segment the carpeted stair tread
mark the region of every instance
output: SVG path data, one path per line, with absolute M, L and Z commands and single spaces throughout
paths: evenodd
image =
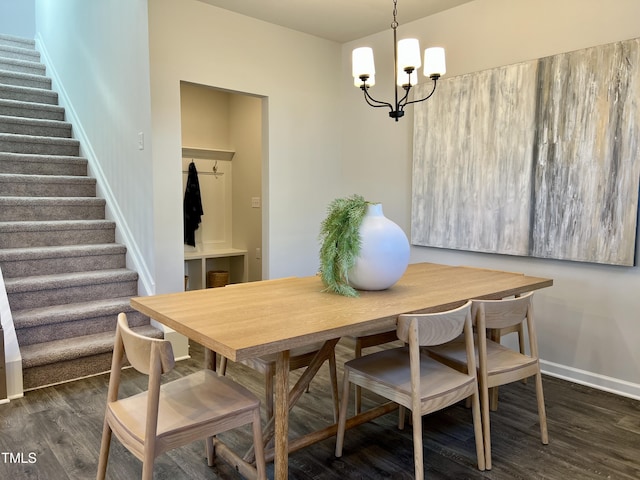
M 71 138 L 64 138 L 45 136 L 26 135 L 14 134 L 0 133 L 0 149 L 5 152 L 35 154 L 47 154 L 75 156 L 79 154 L 79 141 Z
M 0 262 L 5 261 L 44 259 L 65 257 L 86 256 L 90 256 L 108 254 L 122 254 L 126 253 L 126 248 L 123 244 L 109 243 L 104 244 L 82 245 L 75 245 L 29 248 L 9 248 L 0 250 Z
M 49 175 L 0 173 L 0 183 L 34 183 L 39 184 L 43 183 L 58 184 L 66 184 L 64 185 L 75 184 L 84 185 L 86 184 L 93 185 L 97 184 L 95 178 L 83 176 L 63 175 Z M 2 195 L 1 190 L 0 191 L 0 195 Z
M 62 230 L 60 231 L 94 229 L 110 229 L 115 227 L 115 222 L 108 220 L 96 219 L 98 220 L 76 220 L 44 221 L 26 221 L 4 222 L 0 222 L 0 233 L 16 231 L 25 232 L 30 231 L 37 232 Z
M 4 196 L 0 199 L 0 221 L 12 222 L 19 221 L 37 221 L 73 219 L 82 220 L 99 219 L 104 218 L 104 211 L 106 202 L 103 198 L 91 197 L 30 197 Z
M 94 271 L 32 276 L 28 277 L 10 278 L 5 279 L 6 290 L 9 296 L 14 293 L 29 292 L 35 292 L 46 289 L 60 289 L 88 285 L 97 285 L 132 281 L 136 281 L 139 275 L 134 271 L 123 268 L 124 269 L 118 269 Z
M 35 40 L 31 39 L 8 34 L 0 34 L 0 45 L 14 46 L 27 49 L 35 49 Z
M 13 114 L 18 112 L 12 112 L 12 116 L 3 114 L 4 105 L 0 99 L 0 133 L 11 134 L 44 136 L 60 138 L 71 138 L 72 127 L 70 123 L 58 119 L 36 118 L 26 115 L 22 116 Z
M 31 61 L 32 62 L 40 62 L 40 53 L 32 48 L 26 48 L 19 46 L 9 45 L 5 45 L 0 43 L 0 57 L 5 58 L 11 58 Z
M 107 353 L 112 352 L 115 338 L 115 331 L 114 331 L 74 338 L 74 343 L 69 342 L 67 339 L 25 346 L 21 350 L 23 368 L 26 369 L 48 364 L 81 358 L 87 356 L 96 355 L 102 353 Z M 162 338 L 162 332 L 151 325 L 146 325 L 131 328 L 141 335 L 150 336 L 156 338 Z
M 7 100 L 11 100 L 28 103 L 33 103 L 47 105 L 58 105 L 58 94 L 51 90 L 47 89 L 0 84 L 0 98 Z
M 50 78 L 45 76 L 4 70 L 0 69 L 0 84 L 23 86 L 27 87 L 47 89 L 51 89 L 51 85 L 52 83 Z
M 24 309 L 13 312 L 13 318 L 16 329 L 20 329 L 38 326 L 44 323 L 49 324 L 56 324 L 81 320 L 87 318 L 92 318 L 101 315 L 113 315 L 115 324 L 115 319 L 119 313 L 132 311 L 130 304 L 130 297 L 118 297 L 74 304 L 58 305 L 29 309 Z
M 10 174 L 0 173 L 0 196 L 12 196 L 21 197 L 25 196 L 42 197 L 96 197 L 96 180 L 90 177 L 86 177 L 66 175 L 40 175 L 18 174 Z
M 38 61 L 33 61 L 10 58 L 0 56 L 0 70 L 25 73 L 44 76 L 46 72 L 46 69 L 44 65 Z
M 53 105 L 48 103 L 37 103 L 33 101 L 28 102 L 10 99 L 0 99 L 0 114 L 9 117 L 29 118 L 38 119 L 64 121 L 65 116 L 65 112 L 64 108 L 57 105 Z M 72 125 L 68 123 L 64 126 L 70 129 Z M 7 121 L 10 119 L 3 119 L 2 122 Z
M 0 152 L 0 171 L 4 173 L 13 173 L 50 175 L 61 174 L 80 176 L 86 176 L 88 161 L 85 157 L 39 154 L 16 153 Z

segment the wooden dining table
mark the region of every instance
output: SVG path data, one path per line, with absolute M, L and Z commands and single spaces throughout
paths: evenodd
M 288 478 L 288 454 L 292 451 L 336 434 L 335 424 L 298 439 L 289 439 L 289 411 L 341 337 L 358 336 L 387 327 L 393 330 L 398 315 L 405 313 L 428 313 L 457 307 L 469 299 L 496 299 L 548 287 L 554 283 L 551 279 L 489 269 L 428 263 L 410 264 L 401 279 L 389 289 L 380 291 L 360 291 L 358 297 L 346 297 L 326 292 L 319 276 L 293 277 L 238 284 L 230 288 L 217 288 L 131 298 L 132 307 L 200 344 L 209 350 L 234 361 L 276 353 L 275 412 L 264 432 L 266 439 L 273 437 L 275 445 L 272 451 L 275 479 L 282 480 Z M 325 342 L 317 357 L 300 378 L 291 391 L 289 387 L 289 350 L 317 342 Z M 252 473 L 227 449 L 221 448 L 222 457 L 234 462 L 243 475 L 251 477 Z M 365 413 L 351 418 L 348 427 L 370 420 Z

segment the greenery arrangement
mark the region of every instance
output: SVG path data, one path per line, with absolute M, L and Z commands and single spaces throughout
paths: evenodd
M 348 271 L 353 267 L 360 252 L 361 242 L 359 230 L 369 204 L 361 195 L 353 195 L 345 198 L 336 198 L 329 205 L 326 219 L 321 223 L 320 236 L 321 245 L 320 254 L 320 274 L 327 291 L 331 291 L 345 296 L 354 297 L 358 296 L 357 291 L 348 284 Z

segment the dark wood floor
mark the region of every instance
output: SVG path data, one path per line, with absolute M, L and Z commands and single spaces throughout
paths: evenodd
M 640 480 L 640 402 L 545 376 L 544 382 L 550 442 L 546 447 L 540 443 L 533 382 L 512 384 L 501 388 L 499 410 L 492 415 L 493 470 L 485 472 L 476 470 L 470 411 L 461 404 L 423 418 L 426 477 L 432 479 L 491 479 L 495 480 L 534 479 L 587 479 Z M 95 479 L 108 380 L 108 374 L 26 393 L 25 397 L 0 406 L 0 479 Z M 337 459 L 333 453 L 336 440 L 332 438 L 290 455 L 290 479 L 408 479 L 413 477 L 411 426 L 400 432 L 396 427 L 397 414 L 393 413 L 346 432 L 343 458 Z M 155 469 L 156 479 L 241 479 L 235 471 L 221 462 L 213 468 L 207 467 L 201 441 L 158 457 Z M 325 366 L 292 413 L 291 435 L 327 425 L 331 419 L 330 399 Z M 114 439 L 107 474 L 110 479 L 127 480 L 141 477 L 141 464 Z M 262 378 L 245 367 L 231 364 L 228 374 L 262 396 Z M 179 363 L 168 379 L 194 372 L 202 365 L 202 349 L 194 346 L 192 359 Z M 123 376 L 123 386 L 129 394 L 146 388 L 145 378 L 128 369 Z M 231 445 L 243 448 L 250 445 L 250 431 L 244 430 L 221 437 Z M 339 360 L 351 358 L 351 350 L 341 342 L 338 346 Z M 366 404 L 373 405 L 375 397 L 366 397 Z M 273 477 L 273 464 L 268 464 L 268 474 Z

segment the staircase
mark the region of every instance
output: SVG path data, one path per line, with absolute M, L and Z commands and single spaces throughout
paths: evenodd
M 126 247 L 115 243 L 115 223 L 105 220 L 105 200 L 96 197 L 96 180 L 87 176 L 87 159 L 79 157 L 79 142 L 72 138 L 72 126 L 64 121 L 65 109 L 59 106 L 57 94 L 51 90 L 51 80 L 47 78 L 34 42 L 0 34 L 0 262 L 23 361 L 23 382 L 25 390 L 104 372 L 109 369 L 117 314 L 126 311 L 130 323 L 140 334 L 161 337 L 162 333 L 150 325 L 148 318 L 129 308 L 129 298 L 137 295 L 137 273 L 125 268 Z

